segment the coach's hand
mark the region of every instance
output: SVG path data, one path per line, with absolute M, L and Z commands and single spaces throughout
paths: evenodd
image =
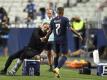
M 39 39 L 42 41 L 40 42 L 47 42 L 48 40 L 48 38 L 47 37 L 43 37 Z

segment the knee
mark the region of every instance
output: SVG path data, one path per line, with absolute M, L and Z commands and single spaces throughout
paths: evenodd
M 8 61 L 12 61 L 14 58 L 11 56 L 9 56 Z

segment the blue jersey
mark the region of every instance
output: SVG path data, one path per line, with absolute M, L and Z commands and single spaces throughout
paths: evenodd
M 25 9 L 26 12 L 31 13 L 35 11 L 36 9 L 36 5 L 33 3 L 31 3 L 27 5 Z
M 54 33 L 54 37 L 55 39 L 53 40 L 58 41 L 62 41 L 60 42 L 65 41 L 66 41 L 67 37 L 67 28 L 70 27 L 69 23 L 69 19 L 65 17 L 61 16 L 58 16 L 54 18 L 51 20 L 50 26 Z

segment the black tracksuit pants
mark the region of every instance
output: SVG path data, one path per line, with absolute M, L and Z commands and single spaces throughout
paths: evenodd
M 35 56 L 36 55 L 40 54 L 42 52 L 42 48 L 41 50 L 34 50 L 27 48 L 25 48 L 21 50 L 9 56 L 9 57 L 6 62 L 5 66 L 4 71 L 7 71 L 8 68 L 11 64 L 14 59 L 18 58 L 22 60 L 31 58 Z

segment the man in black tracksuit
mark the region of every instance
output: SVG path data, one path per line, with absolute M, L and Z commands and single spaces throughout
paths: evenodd
M 20 62 L 19 61 L 20 65 L 19 66 L 18 64 L 19 68 L 24 59 L 28 59 L 34 57 L 36 55 L 40 54 L 43 50 L 46 44 L 45 40 L 44 42 L 43 39 L 43 37 L 44 39 L 46 34 L 47 34 L 48 27 L 49 29 L 49 24 L 47 23 L 45 23 L 41 26 L 43 27 L 36 28 L 33 32 L 29 43 L 28 46 L 17 52 L 9 56 L 9 57 L 6 62 L 4 69 L 1 70 L 0 74 L 6 74 L 7 72 L 7 70 L 10 65 L 14 59 L 19 58 Z M 17 69 L 16 72 L 18 69 L 17 67 Z

